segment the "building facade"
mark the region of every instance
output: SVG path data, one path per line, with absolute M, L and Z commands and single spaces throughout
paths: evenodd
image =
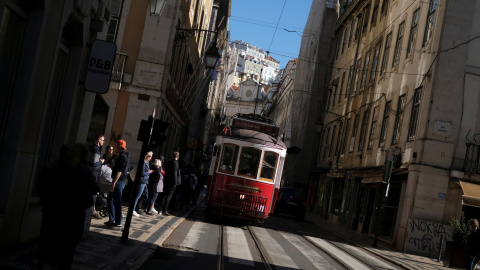
M 471 154 L 479 148 L 473 136 L 478 133 L 477 112 L 480 104 L 477 95 L 480 58 L 474 53 L 480 46 L 478 39 L 479 26 L 478 19 L 479 2 L 471 1 L 459 3 L 431 0 L 422 2 L 416 1 L 382 0 L 364 1 L 356 0 L 340 2 L 340 14 L 335 26 L 336 47 L 333 53 L 334 59 L 321 141 L 316 159 L 316 167 L 324 172 L 317 187 L 316 211 L 335 223 L 372 236 L 376 233 L 380 240 L 390 243 L 399 250 L 429 253 L 423 247 L 413 247 L 408 242 L 409 222 L 414 219 L 443 224 L 447 224 L 452 217 L 479 218 L 479 193 L 468 193 L 467 184 L 479 191 L 478 170 L 471 166 L 478 158 Z
M 266 94 L 264 91 L 264 86 L 260 84 L 256 81 L 248 77 L 244 82 L 241 83 L 237 90 L 232 90 L 232 87 L 228 92 L 226 97 L 225 110 L 225 116 L 230 117 L 238 113 L 247 114 L 256 114 L 261 115 Z

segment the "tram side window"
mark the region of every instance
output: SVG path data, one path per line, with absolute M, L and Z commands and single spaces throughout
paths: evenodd
M 219 171 L 227 173 L 232 174 L 234 173 L 239 150 L 239 146 L 231 144 L 225 144 L 224 146 L 223 155 L 220 168 L 219 167 Z
M 264 155 L 261 172 L 260 177 L 261 178 L 273 181 L 275 176 L 276 167 L 278 159 L 278 154 L 277 154 L 273 152 L 265 152 Z
M 239 169 L 238 174 L 254 178 L 256 178 L 258 170 L 258 166 L 260 161 L 261 155 L 261 150 L 250 147 L 246 148 L 245 146 L 242 150 L 240 158 Z
M 221 145 L 219 146 L 215 145 L 214 147 L 213 156 L 217 157 L 215 159 L 215 164 L 214 171 L 217 170 L 220 159 L 220 154 L 218 153 L 221 153 Z

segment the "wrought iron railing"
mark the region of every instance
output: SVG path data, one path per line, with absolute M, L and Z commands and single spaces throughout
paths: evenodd
M 127 56 L 126 54 L 120 53 L 116 53 L 114 65 L 112 70 L 111 81 L 120 83 L 119 84 L 119 89 L 121 89 L 121 87 L 124 77 L 124 73 Z

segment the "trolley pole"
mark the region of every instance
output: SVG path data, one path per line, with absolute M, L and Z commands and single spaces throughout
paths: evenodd
M 126 217 L 124 229 L 122 233 L 121 242 L 127 242 L 128 240 L 130 227 L 134 209 L 133 209 L 136 197 L 136 194 L 139 188 L 140 183 L 140 179 L 142 176 L 143 167 L 144 161 L 144 157 L 146 153 L 149 149 L 149 145 L 151 138 L 153 129 L 155 114 L 155 108 L 152 115 L 152 122 L 148 137 L 142 140 L 142 146 L 141 151 L 139 156 L 139 160 L 137 164 L 137 168 L 136 172 L 135 179 L 129 202 L 129 207 L 127 213 L 127 217 Z
M 390 186 L 390 182 L 391 174 L 393 166 L 393 151 L 391 150 L 386 150 L 386 157 L 385 168 L 383 176 L 383 185 L 387 185 L 386 186 L 385 196 L 379 199 L 377 206 L 376 216 L 375 221 L 375 231 L 374 240 L 372 245 L 373 247 L 377 247 L 378 238 L 379 230 L 379 224 L 381 219 L 383 220 L 385 208 L 385 204 L 387 203 L 388 195 Z

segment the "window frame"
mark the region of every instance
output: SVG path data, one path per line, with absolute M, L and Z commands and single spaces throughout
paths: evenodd
M 344 136 L 342 145 L 340 150 L 341 154 L 345 154 L 347 141 L 349 136 L 350 128 L 350 126 L 351 118 L 347 118 L 349 119 L 346 119 L 346 124 Z
M 402 127 L 404 109 L 406 96 L 404 93 L 403 95 L 399 96 L 399 98 L 397 104 L 397 110 L 395 120 L 394 128 L 392 136 L 392 144 L 396 144 L 399 141 L 400 137 L 401 125 Z
M 264 160 L 262 158 L 263 151 L 261 149 L 249 146 L 242 146 L 238 156 L 239 157 L 238 162 L 237 171 L 236 175 L 239 176 L 255 179 L 257 179 L 260 169 L 259 171 L 260 160 Z M 256 174 L 254 175 L 249 175 L 241 173 L 240 174 L 240 169 L 242 161 L 242 154 L 243 154 L 245 149 L 258 151 L 260 153 L 259 158 L 259 160 L 256 169 Z
M 416 135 L 416 131 L 418 126 L 418 121 L 420 110 L 420 106 L 422 95 L 423 89 L 424 88 L 420 87 L 415 90 L 415 91 L 414 95 L 412 99 L 412 111 L 410 117 L 408 135 L 408 140 L 414 140 Z
M 431 40 L 433 36 L 433 32 L 435 25 L 436 13 L 438 4 L 438 0 L 430 0 L 428 11 L 428 13 L 426 21 L 424 35 L 422 47 L 425 47 L 426 45 L 431 43 Z
M 266 151 L 261 151 L 263 152 L 261 158 L 262 156 L 262 162 L 260 168 L 260 170 L 259 179 L 264 181 L 273 182 L 275 181 L 277 170 L 279 159 L 279 154 L 275 152 L 264 150 Z M 262 174 L 264 167 L 263 165 L 265 160 L 265 157 L 267 153 L 272 153 L 276 155 L 276 161 L 274 166 L 273 179 L 264 178 L 263 179 Z
M 376 126 L 378 118 L 379 110 L 379 106 L 376 106 L 373 111 L 373 117 L 371 123 L 371 127 L 367 145 L 367 150 L 369 150 L 373 148 L 374 137 L 374 133 Z
M 411 55 L 412 55 L 415 50 L 415 46 L 417 37 L 419 23 L 420 17 L 420 7 L 413 12 L 412 17 L 412 22 L 410 30 L 409 39 L 407 47 L 406 59 L 407 58 Z
M 369 82 L 371 83 L 375 82 L 378 65 L 380 54 L 381 45 L 382 41 L 380 41 L 375 45 L 373 58 L 372 62 L 372 66 L 370 75 Z
M 391 101 L 387 101 L 385 106 L 384 111 L 382 122 L 382 127 L 380 133 L 379 141 L 379 145 L 382 146 L 386 140 L 387 131 L 388 129 L 389 115 L 390 115 L 388 110 L 389 106 L 391 109 L 391 102 L 393 101 L 389 100 Z
M 369 50 L 365 55 L 365 56 L 362 73 L 360 85 L 360 89 L 363 89 L 366 83 L 367 79 L 368 72 L 368 68 L 370 64 L 370 60 L 371 50 Z
M 383 51 L 382 62 L 380 68 L 380 75 L 383 75 L 386 71 L 388 64 L 389 52 L 391 47 L 392 37 L 392 31 L 388 34 L 387 35 L 385 41 L 385 46 Z
M 334 146 L 336 131 L 337 125 L 334 125 L 333 128 L 330 140 L 330 144 L 328 145 L 330 145 L 328 155 L 328 157 L 331 157 L 332 156 L 333 144 Z
M 358 152 L 363 151 L 364 146 L 365 142 L 365 137 L 368 127 L 368 122 L 370 110 L 368 109 L 367 108 L 364 112 L 363 116 L 362 123 L 360 130 L 359 138 L 359 142 L 357 150 Z
M 238 159 L 240 151 L 240 146 L 232 143 L 226 143 L 222 144 L 222 150 L 219 164 L 217 169 L 218 171 L 219 172 L 231 175 L 235 175 L 236 170 L 237 170 L 239 159 Z M 235 147 L 234 154 L 236 149 L 236 154 L 234 162 L 234 166 L 233 171 L 229 171 L 221 169 L 224 158 L 225 151 L 227 147 L 225 146 L 230 145 Z
M 405 29 L 405 20 L 399 24 L 399 25 L 395 47 L 394 52 L 392 64 L 392 68 L 393 67 L 400 61 L 401 51 Z

